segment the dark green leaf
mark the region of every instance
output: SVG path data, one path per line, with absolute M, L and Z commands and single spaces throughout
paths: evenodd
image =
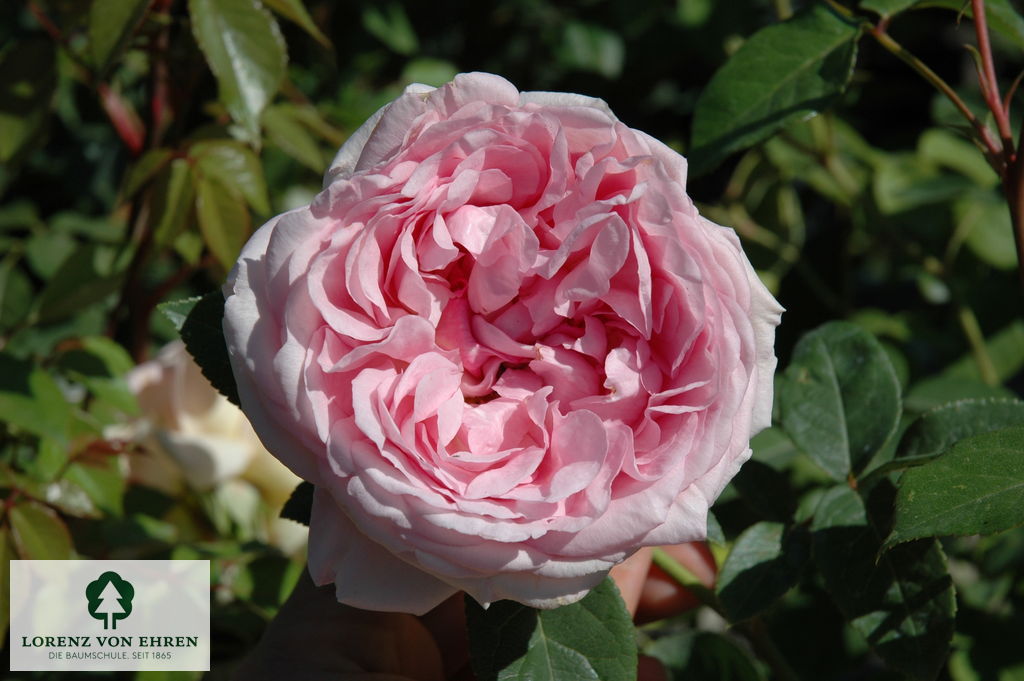
M 716 590 L 719 600 L 729 616 L 730 621 L 735 622 L 754 616 L 768 607 L 797 583 L 803 566 L 809 556 L 809 546 L 806 531 L 800 528 L 789 530 L 781 523 L 769 522 L 759 522 L 746 530 L 738 537 L 721 569 L 716 586 Z
M 1024 524 L 1024 426 L 1015 426 L 962 439 L 941 457 L 905 472 L 900 480 L 893 530 L 886 543 L 892 545 L 922 537 L 949 535 L 990 534 Z
M 860 24 L 840 16 L 825 3 L 815 2 L 805 11 L 784 22 L 761 29 L 748 40 L 715 75 L 698 100 L 694 116 L 692 150 L 689 155 L 691 169 L 696 174 L 709 170 L 733 153 L 761 141 L 790 121 L 807 117 L 821 111 L 844 90 L 851 76 L 856 56 L 856 41 L 860 32 Z
M 14 544 L 21 559 L 44 560 L 65 560 L 72 557 L 73 547 L 70 534 L 65 524 L 53 510 L 35 502 L 30 501 L 15 505 L 9 512 L 9 516 Z
M 1017 425 L 1024 425 L 1024 402 L 1011 399 L 965 399 L 941 406 L 924 413 L 907 431 L 901 440 L 897 456 L 901 458 L 914 458 L 919 459 L 932 458 L 944 453 L 960 440 L 977 435 Z
M 957 223 L 958 233 L 965 235 L 965 244 L 981 261 L 1000 269 L 1011 270 L 1016 268 L 1017 260 L 1012 225 L 1006 201 L 1002 196 L 993 191 L 975 191 L 966 194 L 954 204 L 954 217 Z
M 10 425 L 42 437 L 50 437 L 66 445 L 71 414 L 69 405 L 53 378 L 43 369 L 27 361 L 16 359 L 5 353 L 0 353 L 0 413 L 3 421 Z
M 38 322 L 49 322 L 73 315 L 94 304 L 102 301 L 119 289 L 123 278 L 125 263 L 114 248 L 93 244 L 84 244 L 67 258 L 43 290 L 38 301 Z
M 924 412 L 951 402 L 966 399 L 978 399 L 993 398 L 998 399 L 1013 398 L 1014 394 L 1006 388 L 988 385 L 975 378 L 953 376 L 937 376 L 922 380 L 912 386 L 905 397 L 904 406 L 907 411 L 918 413 Z
M 260 160 L 250 149 L 237 142 L 229 140 L 211 140 L 197 143 L 190 148 L 189 155 L 196 163 L 201 178 L 216 180 L 225 186 L 238 192 L 258 214 L 266 215 L 270 213 L 270 205 L 262 167 Z
M 277 23 L 264 7 L 253 0 L 188 0 L 193 33 L 208 63 L 218 82 L 220 98 L 235 121 L 239 124 L 252 144 L 259 141 L 259 122 L 262 111 L 277 92 L 285 74 L 287 59 L 284 42 Z
M 869 10 L 874 12 L 885 18 L 891 17 L 909 8 L 920 0 L 861 0 L 859 7 L 862 9 Z
M 551 610 L 538 610 L 510 601 L 499 601 L 484 609 L 471 598 L 465 598 L 472 664 L 478 681 L 510 681 L 514 679 L 531 679 L 535 681 L 561 681 L 567 679 L 613 681 L 633 681 L 636 677 L 637 655 L 632 621 L 613 582 L 607 578 L 579 602 Z
M 0 53 L 0 163 L 9 163 L 32 143 L 40 132 L 50 112 L 50 105 L 57 83 L 55 50 L 53 43 L 47 40 L 38 39 L 14 43 Z
M 197 184 L 196 203 L 196 212 L 201 232 L 207 246 L 225 270 L 231 270 L 251 230 L 251 219 L 240 195 L 213 179 L 202 177 Z
M 0 330 L 10 329 L 23 321 L 31 308 L 32 298 L 32 286 L 28 278 L 21 270 L 13 259 L 5 258 L 0 264 Z
M 945 557 L 937 541 L 930 539 L 909 543 L 879 555 L 881 543 L 878 532 L 869 521 L 865 504 L 855 491 L 846 486 L 838 486 L 829 491 L 818 505 L 812 526 L 815 559 L 830 594 L 854 629 L 860 633 L 881 657 L 894 667 L 918 679 L 934 679 L 945 662 L 954 628 L 955 596 Z
M 805 452 L 836 480 L 845 480 L 850 473 L 857 474 L 886 443 L 896 430 L 901 412 L 899 381 L 885 352 L 874 337 L 853 324 L 844 322 L 831 322 L 807 334 L 799 341 L 780 387 L 780 399 L 783 425 L 793 442 Z
M 961 175 L 942 173 L 912 155 L 894 156 L 882 161 L 873 177 L 873 191 L 876 203 L 881 212 L 888 215 L 896 214 L 931 204 L 942 203 L 956 198 L 975 189 L 973 181 Z
M 78 248 L 78 241 L 70 235 L 52 230 L 40 230 L 29 237 L 25 244 L 25 253 L 26 259 L 32 270 L 43 280 L 48 280 L 54 276 L 67 259 Z
M 409 56 L 418 51 L 419 43 L 414 29 L 401 5 L 395 2 L 390 2 L 385 5 L 380 3 L 368 6 L 363 10 L 362 18 L 364 29 L 398 54 Z
M 166 148 L 158 148 L 146 151 L 131 167 L 126 176 L 123 192 L 124 199 L 130 199 L 141 189 L 156 177 L 157 173 L 165 167 L 173 157 L 173 152 Z
M 722 527 L 714 513 L 709 510 L 707 518 L 707 537 L 708 541 L 721 545 L 726 545 L 726 539 Z
M 765 676 L 746 651 L 724 635 L 703 631 L 685 631 L 660 638 L 644 648 L 644 653 L 658 659 L 668 672 L 670 681 L 763 681 Z
M 239 405 L 238 393 L 223 333 L 222 325 L 224 310 L 224 299 L 220 290 L 204 295 L 193 307 L 181 329 L 181 336 L 187 349 L 200 367 L 203 374 L 215 388 L 235 404 Z
M 313 484 L 307 481 L 302 481 L 295 489 L 281 510 L 280 517 L 294 521 L 309 527 L 311 517 L 314 489 Z
M 112 64 L 125 48 L 141 22 L 150 4 L 150 0 L 92 0 L 89 21 L 89 38 L 93 61 L 98 77 L 102 78 Z
M 190 298 L 162 303 L 158 306 L 158 310 L 166 316 L 171 322 L 176 330 L 180 332 L 189 314 L 201 298 L 197 296 Z
M 1024 48 L 1024 20 L 1009 0 L 986 0 L 985 7 L 988 26 L 1010 40 L 1019 48 Z M 925 0 L 916 6 L 920 8 L 937 7 L 946 8 L 963 14 L 968 17 L 973 18 L 973 13 L 970 1 L 958 0 Z
M 750 460 L 744 464 L 740 471 L 731 482 L 745 502 L 750 505 L 759 516 L 770 520 L 785 521 L 791 517 L 795 507 L 795 497 L 790 487 L 788 477 L 765 463 L 755 460 Z
M 300 27 L 321 44 L 328 49 L 332 48 L 330 41 L 313 21 L 301 0 L 262 0 L 263 4 Z

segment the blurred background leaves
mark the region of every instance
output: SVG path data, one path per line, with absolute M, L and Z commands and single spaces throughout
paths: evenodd
M 280 538 L 278 513 L 293 479 L 261 469 L 256 453 L 228 467 L 222 459 L 248 437 L 204 430 L 202 414 L 167 419 L 166 409 L 145 404 L 137 367 L 176 339 L 191 306 L 157 306 L 217 289 L 245 240 L 268 217 L 310 201 L 335 150 L 357 126 L 411 82 L 439 85 L 460 71 L 483 70 L 503 75 L 524 90 L 570 91 L 604 98 L 621 119 L 691 156 L 689 192 L 707 217 L 736 229 L 762 278 L 788 310 L 780 327 L 777 426 L 754 440 L 754 458 L 716 504 L 716 550 L 724 563 L 718 593 L 698 612 L 643 627 L 639 642 L 678 678 L 767 678 L 780 672 L 764 663 L 768 643 L 801 679 L 930 678 L 977 681 L 1023 679 L 1022 621 L 1024 538 L 1012 506 L 1000 516 L 1010 530 L 985 537 L 976 517 L 947 530 L 913 523 L 951 474 L 923 464 L 900 477 L 913 458 L 952 450 L 948 463 L 998 449 L 1019 464 L 1024 383 L 1024 329 L 1010 221 L 997 179 L 949 102 L 865 33 L 865 22 L 886 21 L 889 34 L 943 77 L 979 115 L 983 110 L 972 55 L 961 46 L 974 40 L 969 8 L 960 20 L 961 0 L 866 0 L 835 5 L 811 0 L 680 0 L 641 4 L 631 0 L 370 1 L 286 0 L 15 0 L 0 4 L 0 496 L 0 567 L 11 558 L 210 558 L 214 564 L 214 679 L 224 678 L 261 633 L 303 568 L 302 549 Z M 1012 0 L 986 2 L 1000 80 L 1007 88 L 1024 66 L 1024 20 Z M 194 679 L 200 675 L 139 673 L 106 677 Z M 219 473 L 196 481 L 197 460 Z M 227 409 L 210 387 L 207 410 Z M 946 433 L 966 422 L 993 426 Z

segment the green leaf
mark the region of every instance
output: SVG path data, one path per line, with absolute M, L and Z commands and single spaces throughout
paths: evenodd
M 107 338 L 99 336 L 81 338 L 78 346 L 63 352 L 58 359 L 57 366 L 70 378 L 86 387 L 97 398 L 125 414 L 138 416 L 139 410 L 136 398 L 124 379 L 124 375 L 133 368 L 134 363 L 126 351 L 117 343 Z
M 70 235 L 50 229 L 38 231 L 32 234 L 25 243 L 25 253 L 26 259 L 32 270 L 43 280 L 51 279 L 79 245 L 78 241 Z
M 189 313 L 181 330 L 181 336 L 188 351 L 196 361 L 205 376 L 215 388 L 236 405 L 239 405 L 238 392 L 230 362 L 222 327 L 224 311 L 224 299 L 222 293 L 218 290 L 205 295 L 197 302 Z
M 906 432 L 900 442 L 897 457 L 902 458 L 929 459 L 941 455 L 960 440 L 993 431 L 1024 424 L 1024 402 L 1012 399 L 965 399 L 935 408 L 921 415 Z
M 1013 398 L 1014 394 L 1005 388 L 997 386 L 990 386 L 976 379 L 954 376 L 935 376 L 923 380 L 913 385 L 905 396 L 904 404 L 906 411 L 920 413 L 961 399 Z
M 312 508 L 314 489 L 314 485 L 307 481 L 302 481 L 293 491 L 289 498 L 284 505 L 280 513 L 281 518 L 292 520 L 308 527 L 310 523 Z
M 32 501 L 14 505 L 8 513 L 14 542 L 19 558 L 37 560 L 65 560 L 72 557 L 73 547 L 70 534 L 65 524 L 52 509 Z
M 615 79 L 621 74 L 625 57 L 625 47 L 621 37 L 615 32 L 599 25 L 579 22 L 569 22 L 565 27 L 563 37 L 559 45 L 559 61 L 570 68 L 597 73 L 609 79 Z
M 920 0 L 861 0 L 859 7 L 862 9 L 872 11 L 878 14 L 883 18 L 888 18 L 911 7 Z
M 996 187 L 999 183 L 999 177 L 987 162 L 977 147 L 964 138 L 941 128 L 931 128 L 922 133 L 918 141 L 918 155 L 925 160 L 954 170 L 971 179 L 981 187 Z
M 901 478 L 897 495 L 894 526 L 886 544 L 890 546 L 921 537 L 996 533 L 1024 523 L 1024 426 L 1015 426 L 962 439 L 941 457 L 905 472 Z
M 486 610 L 470 598 L 465 598 L 472 666 L 478 681 L 510 681 L 514 679 L 531 679 L 535 681 L 560 681 L 566 679 L 613 681 L 633 681 L 636 677 L 637 654 L 632 621 L 613 582 L 607 578 L 579 602 L 551 610 L 538 610 L 510 601 L 493 602 Z
M 109 515 L 119 516 L 123 514 L 123 502 L 126 484 L 125 479 L 117 464 L 117 459 L 111 458 L 106 461 L 86 463 L 77 461 L 69 466 L 65 474 L 66 479 L 80 488 L 93 503 L 97 507 Z
M 7 424 L 39 436 L 53 438 L 67 446 L 71 413 L 69 405 L 53 378 L 43 369 L 25 360 L 16 359 L 8 354 L 0 352 L 0 413 Z
M 201 297 L 197 296 L 180 300 L 161 303 L 156 308 L 167 317 L 172 323 L 175 329 L 180 332 L 185 323 L 187 317 Z
M 1018 319 L 985 340 L 986 351 L 995 369 L 998 379 L 1004 382 L 1009 380 L 1024 368 L 1024 322 Z M 944 372 L 943 376 L 979 380 L 981 376 L 973 354 L 967 353 Z
M 720 634 L 704 631 L 684 631 L 659 638 L 644 648 L 644 653 L 660 661 L 668 673 L 670 681 L 764 681 L 765 676 L 747 652 L 730 639 Z
M 363 10 L 362 17 L 363 27 L 371 34 L 396 53 L 406 56 L 411 56 L 419 50 L 419 43 L 414 29 L 401 5 L 395 2 L 390 2 L 382 7 L 380 3 L 368 6 Z
M 40 39 L 32 39 L 12 44 L 0 53 L 0 163 L 9 163 L 37 139 L 50 112 L 50 106 L 57 84 L 55 47 L 51 41 Z
M 101 79 L 124 49 L 141 22 L 150 4 L 150 0 L 93 0 L 90 7 L 89 26 L 89 42 L 97 77 Z
M 308 168 L 319 174 L 327 166 L 323 149 L 297 115 L 300 109 L 288 102 L 270 106 L 264 111 L 263 122 L 269 142 Z
M 330 41 L 313 21 L 301 0 L 262 0 L 263 4 L 282 16 L 296 24 L 327 49 L 334 49 Z
M 788 476 L 761 461 L 751 460 L 745 463 L 737 475 L 730 482 L 743 499 L 757 513 L 758 517 L 779 521 L 786 521 L 791 517 L 795 507 L 795 498 L 790 488 Z
M 954 204 L 954 218 L 957 225 L 957 233 L 962 235 L 968 248 L 983 262 L 999 269 L 1012 270 L 1018 266 L 1012 225 L 1006 200 L 994 191 L 975 191 L 967 193 Z
M 767 608 L 798 582 L 802 568 L 809 556 L 809 538 L 804 529 L 798 528 L 788 531 L 784 524 L 772 522 L 759 522 L 747 529 L 738 537 L 721 569 L 716 586 L 717 595 L 732 623 L 754 616 Z
M 1024 20 L 1009 0 L 986 0 L 985 7 L 988 26 L 1010 40 L 1019 48 L 1024 48 Z M 919 3 L 916 7 L 921 8 L 940 7 L 949 9 L 973 19 L 973 11 L 970 3 L 963 0 L 928 0 Z
M 691 171 L 698 174 L 711 169 L 731 154 L 763 140 L 790 121 L 810 116 L 823 110 L 844 90 L 851 77 L 856 55 L 856 41 L 860 33 L 860 24 L 841 16 L 824 3 L 812 3 L 807 10 L 784 22 L 763 28 L 751 37 L 714 76 L 698 100 L 694 116 L 692 147 L 689 157 Z
M 154 230 L 154 238 L 159 246 L 165 246 L 173 242 L 188 226 L 195 190 L 195 172 L 187 159 L 175 158 L 157 174 L 153 195 L 152 218 L 156 223 Z
M 173 152 L 166 148 L 159 148 L 146 151 L 131 167 L 126 175 L 123 192 L 124 199 L 129 199 L 156 177 L 157 173 L 165 167 L 173 157 Z
M 189 150 L 189 157 L 195 160 L 200 177 L 215 180 L 227 187 L 240 193 L 254 210 L 261 215 L 270 214 L 270 204 L 261 162 L 258 157 L 252 150 L 237 142 L 230 140 L 210 140 L 194 144 Z
M 818 505 L 812 525 L 814 555 L 829 593 L 853 628 L 863 636 L 876 652 L 892 666 L 917 679 L 933 680 L 945 662 L 954 628 L 955 595 L 946 560 L 937 541 L 931 539 L 908 543 L 879 555 L 881 542 L 878 533 L 869 521 L 865 504 L 855 491 L 844 485 L 829 490 Z
M 892 215 L 911 210 L 922 206 L 949 201 L 975 188 L 973 181 L 961 175 L 945 174 L 916 156 L 908 155 L 891 155 L 879 164 L 873 179 L 873 191 L 876 203 L 883 214 Z
M 31 308 L 33 291 L 31 283 L 12 258 L 5 258 L 0 264 L 0 330 L 10 329 L 23 321 Z
M 44 288 L 38 299 L 38 321 L 45 323 L 71 316 L 94 304 L 102 301 L 120 288 L 123 279 L 126 260 L 112 247 L 89 243 L 81 246 L 67 258 Z
M 287 59 L 284 42 L 277 23 L 265 8 L 254 0 L 188 0 L 193 33 L 218 83 L 220 98 L 251 144 L 258 144 L 260 114 L 277 92 L 285 74 Z
M 835 480 L 842 481 L 852 472 L 855 476 L 887 442 L 896 430 L 901 412 L 899 381 L 885 352 L 874 337 L 852 323 L 831 322 L 805 335 L 798 343 L 780 386 L 780 398 L 783 426 L 793 442 L 817 463 Z
M 197 216 L 201 232 L 208 247 L 225 270 L 229 270 L 233 267 L 244 244 L 251 231 L 251 218 L 243 203 L 241 196 L 216 180 L 202 177 L 197 184 L 196 205 Z

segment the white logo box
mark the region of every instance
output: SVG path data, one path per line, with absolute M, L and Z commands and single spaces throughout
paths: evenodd
M 10 565 L 10 671 L 210 670 L 210 562 L 206 560 L 11 560 Z

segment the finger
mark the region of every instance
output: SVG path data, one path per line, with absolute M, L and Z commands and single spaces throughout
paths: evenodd
M 640 655 L 638 658 L 638 670 L 637 681 L 668 681 L 668 675 L 661 662 L 654 658 L 646 655 Z
M 422 622 L 433 637 L 440 651 L 444 670 L 444 678 L 449 679 L 458 678 L 459 674 L 469 665 L 469 643 L 466 623 L 464 594 L 460 591 L 420 618 Z
M 693 609 L 700 605 L 699 599 L 656 565 L 652 565 L 641 593 L 637 609 L 636 620 L 638 624 L 659 620 Z
M 364 611 L 337 603 L 332 586 L 315 587 L 305 570 L 294 590 L 269 626 L 260 642 L 233 677 L 239 681 L 269 681 L 284 678 L 305 679 L 350 678 L 376 678 L 373 674 L 393 675 L 421 681 L 440 681 L 443 677 L 440 653 L 431 635 L 419 620 L 411 615 Z
M 638 551 L 628 559 L 611 570 L 610 576 L 616 584 L 630 614 L 634 615 L 637 609 L 652 560 L 652 551 L 649 547 Z

